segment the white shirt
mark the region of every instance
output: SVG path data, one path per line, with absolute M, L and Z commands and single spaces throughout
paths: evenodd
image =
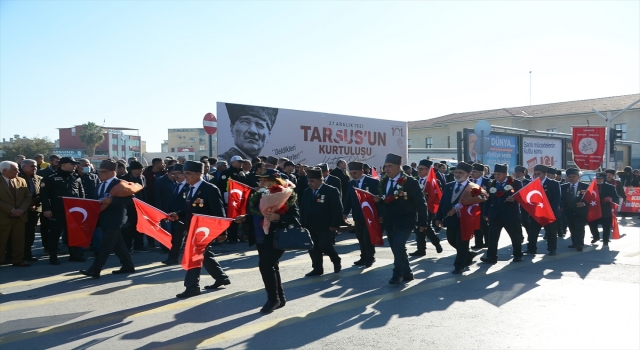
M 102 191 L 104 191 L 106 195 L 106 190 L 110 184 L 116 177 L 113 177 L 101 183 L 98 186 L 98 195 L 102 194 Z
M 313 190 L 314 195 L 316 195 L 319 191 L 323 185 L 322 183 L 318 188 L 319 189 Z
M 182 182 L 178 184 L 178 193 L 180 193 L 183 189 L 186 184 L 187 186 L 186 180 L 183 180 Z
M 5 178 L 7 177 L 2 176 L 9 187 L 10 187 L 10 183 L 11 179 Z
M 197 183 L 191 186 L 189 190 L 190 191 L 191 191 L 191 187 L 193 188 L 193 194 L 194 196 L 197 191 L 200 185 L 203 181 L 201 178 Z M 186 181 L 185 182 L 186 184 Z
M 388 194 L 391 187 L 391 181 L 393 181 L 393 186 L 395 187 L 397 184 L 397 180 L 401 177 L 400 172 L 397 176 L 392 179 L 389 179 L 386 190 L 385 195 L 387 192 Z
M 357 181 L 357 188 L 361 189 L 362 187 L 365 176 L 363 175 L 359 180 L 355 180 Z

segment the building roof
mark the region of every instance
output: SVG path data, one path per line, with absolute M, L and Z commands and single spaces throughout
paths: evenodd
M 517 117 L 546 117 L 567 115 L 589 113 L 593 113 L 591 108 L 596 108 L 599 112 L 616 111 L 621 110 L 640 98 L 640 94 L 627 95 L 584 100 L 563 102 L 528 106 L 504 108 L 480 111 L 456 113 L 425 120 L 413 121 L 408 122 L 408 129 L 417 129 L 438 126 L 444 123 L 452 123 L 474 121 L 486 119 L 491 119 Z M 630 108 L 629 110 L 640 109 L 640 103 L 639 103 Z
M 120 130 L 140 130 L 138 129 L 133 128 L 115 127 L 110 127 L 102 126 L 102 129 Z M 73 127 L 65 127 L 63 128 L 56 128 L 59 129 L 69 129 Z M 72 126 L 74 127 L 83 126 L 81 125 L 75 125 L 77 126 Z

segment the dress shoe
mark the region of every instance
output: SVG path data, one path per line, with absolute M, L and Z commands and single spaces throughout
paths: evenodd
M 120 268 L 122 269 L 112 271 L 112 274 L 121 274 L 134 273 L 135 271 L 135 269 L 124 269 Z
M 16 263 L 12 264 L 12 266 L 17 267 L 30 267 L 31 265 L 23 261 L 24 262 Z
M 389 284 L 401 284 L 403 280 L 403 277 L 399 276 L 400 277 L 393 277 L 389 280 Z
M 403 275 L 402 279 L 404 280 L 402 281 L 411 281 L 415 279 L 413 273 L 408 274 L 404 275 Z
M 497 259 L 492 259 L 484 257 L 481 257 L 480 260 L 485 263 L 491 264 L 495 264 L 497 263 Z
M 95 278 L 93 279 L 98 279 L 100 278 L 100 274 L 98 273 L 99 274 L 92 273 L 86 270 L 80 270 L 79 272 L 84 275 L 90 277 Z
M 463 272 L 463 270 L 461 269 L 455 268 L 457 269 L 455 269 L 450 273 L 455 274 L 462 274 Z
M 577 251 L 582 252 L 583 250 L 583 246 L 578 246 L 576 247 Z
M 280 296 L 280 301 L 279 306 L 278 306 L 274 309 L 279 309 L 285 306 L 286 304 L 286 299 L 283 298 L 285 297 Z
M 439 242 L 436 246 L 435 244 L 436 252 L 438 253 L 442 253 L 443 251 L 443 249 L 440 243 Z
M 594 238 L 591 240 L 591 244 L 595 244 L 596 243 L 599 241 L 599 238 Z
M 482 245 L 475 245 L 470 248 L 476 250 L 482 249 Z
M 333 263 L 334 267 L 334 273 L 339 273 L 341 270 L 341 265 L 340 261 L 338 261 Z
M 71 257 L 70 256 L 69 261 L 78 262 L 86 262 L 86 258 L 82 257 Z
M 466 263 L 466 266 L 469 266 L 473 264 L 473 259 L 479 254 L 474 252 L 469 252 L 468 255 Z
M 31 256 L 31 257 L 24 258 L 25 261 L 38 261 L 39 259 L 35 257 Z
M 356 266 L 361 266 L 366 265 L 366 261 L 363 259 L 361 259 L 356 261 L 352 264 Z
M 175 265 L 179 264 L 178 260 L 166 260 L 161 262 L 164 264 L 167 265 Z
M 409 254 L 411 256 L 425 256 L 426 254 L 426 252 L 424 251 L 418 250 Z
M 377 261 L 375 260 L 377 259 L 373 258 L 367 261 L 365 266 L 368 267 L 366 268 L 373 266 L 371 265 Z
M 214 284 L 207 286 L 203 287 L 206 289 L 216 289 L 224 285 L 229 285 L 230 283 L 231 282 L 227 279 L 223 280 L 216 280 Z
M 521 262 L 523 261 L 523 257 L 521 256 L 515 256 L 513 259 L 514 262 Z
M 323 271 L 321 270 L 312 270 L 312 271 L 304 275 L 308 277 L 315 276 L 319 276 L 323 274 Z
M 572 244 L 567 247 L 569 248 L 576 248 L 576 245 Z
M 609 244 L 608 240 L 607 242 L 606 240 L 603 244 L 603 246 L 608 246 Z
M 151 251 L 150 249 L 143 247 L 139 247 L 141 248 L 135 248 L 134 247 L 133 252 L 138 253 L 146 253 Z
M 272 312 L 281 305 L 279 301 L 276 301 L 268 300 L 261 309 L 260 312 L 264 314 L 268 314 Z
M 177 298 L 188 298 L 196 296 L 201 294 L 200 290 L 185 290 L 185 291 L 176 295 Z
M 550 256 L 554 256 L 558 254 L 557 253 L 556 250 L 553 250 L 549 251 L 548 255 Z
M 525 254 L 532 255 L 538 254 L 537 253 L 537 251 L 535 250 L 527 250 L 526 249 Z
M 52 265 L 59 265 L 61 264 L 58 259 L 50 259 L 49 262 Z

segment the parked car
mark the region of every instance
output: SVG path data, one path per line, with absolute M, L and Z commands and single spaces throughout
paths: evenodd
M 579 181 L 584 183 L 589 184 L 595 179 L 596 173 L 597 172 L 589 171 L 584 171 L 580 173 L 580 179 Z

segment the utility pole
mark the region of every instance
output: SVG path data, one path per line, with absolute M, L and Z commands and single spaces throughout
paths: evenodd
M 529 72 L 530 76 L 530 101 L 529 106 L 531 106 L 532 102 L 531 103 L 532 91 L 531 93 L 532 85 L 532 71 Z

